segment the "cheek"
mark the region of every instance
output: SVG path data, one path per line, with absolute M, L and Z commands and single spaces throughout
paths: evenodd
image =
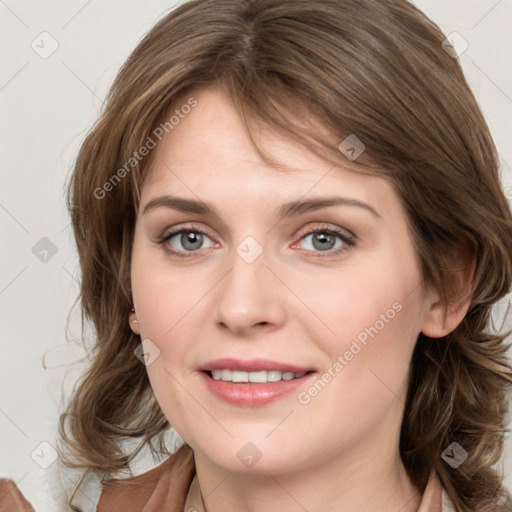
M 406 400 L 408 369 L 418 332 L 416 319 L 419 314 L 417 294 L 414 288 L 417 283 L 412 274 L 406 279 L 401 278 L 401 273 L 390 272 L 386 274 L 353 272 L 351 278 L 347 277 L 343 284 L 329 288 L 332 300 L 323 302 L 320 316 L 336 334 L 328 333 L 314 339 L 326 357 L 322 377 L 324 384 L 313 383 L 300 397 L 300 404 L 306 404 L 305 411 L 310 407 L 316 410 L 319 418 L 324 418 L 327 430 L 325 435 L 340 440 L 340 432 L 344 432 L 343 439 L 355 439 L 374 429 L 387 415 L 391 407 L 399 406 Z
M 178 330 L 181 339 L 192 334 L 186 331 L 192 327 L 189 318 L 201 310 L 201 300 L 207 293 L 211 285 L 206 278 L 205 272 L 194 271 L 192 267 L 176 269 L 172 268 L 161 248 L 147 248 L 136 245 L 132 256 L 132 268 L 131 275 L 133 296 L 142 339 L 158 340 L 159 344 L 170 345 Z
M 370 368 L 378 369 L 395 386 L 399 385 L 400 375 L 406 372 L 420 328 L 420 306 L 419 299 L 421 278 L 412 250 L 406 246 L 403 251 L 382 251 L 378 254 L 342 268 L 338 272 L 322 277 L 316 276 L 314 287 L 310 287 L 307 297 L 310 308 L 323 323 L 320 332 L 316 318 L 309 322 L 311 331 L 314 322 L 318 332 L 315 338 L 323 350 L 331 364 L 342 358 L 344 367 L 343 371 L 356 379 L 376 379 L 367 373 Z M 301 293 L 307 293 L 305 287 Z

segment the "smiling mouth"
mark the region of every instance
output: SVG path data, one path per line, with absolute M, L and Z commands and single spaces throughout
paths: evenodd
M 311 371 L 295 373 L 286 371 L 284 372 L 275 370 L 265 371 L 266 370 L 248 372 L 244 371 L 225 369 L 212 369 L 214 370 L 204 372 L 214 380 L 218 380 L 231 383 L 262 384 L 273 383 L 283 381 L 288 381 L 301 378 L 308 374 L 313 372 Z

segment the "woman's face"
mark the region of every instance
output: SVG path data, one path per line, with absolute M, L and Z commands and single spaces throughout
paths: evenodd
M 179 120 L 157 146 L 153 169 L 144 183 L 132 254 L 132 285 L 137 324 L 130 323 L 144 342 L 149 377 L 158 402 L 171 424 L 200 458 L 232 472 L 283 472 L 311 467 L 338 455 L 357 464 L 357 454 L 398 452 L 398 439 L 406 394 L 409 363 L 415 343 L 429 313 L 429 300 L 422 287 L 419 266 L 404 210 L 394 189 L 383 178 L 360 175 L 343 168 L 343 154 L 338 167 L 319 159 L 304 149 L 261 126 L 259 141 L 290 170 L 280 173 L 260 161 L 231 102 L 220 93 L 210 89 L 194 96 L 198 104 Z

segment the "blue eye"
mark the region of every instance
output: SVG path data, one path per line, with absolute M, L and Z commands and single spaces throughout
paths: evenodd
M 323 230 L 324 231 L 317 231 L 308 234 L 301 239 L 305 241 L 310 237 L 309 249 L 313 248 L 320 251 L 326 251 L 338 248 L 343 245 L 344 241 L 340 237 L 336 235 Z
M 307 241 L 307 246 L 305 250 L 309 252 L 320 253 L 314 256 L 323 257 L 337 255 L 350 249 L 356 243 L 354 237 L 343 231 L 330 227 L 319 227 L 304 233 L 301 238 L 301 241 Z
M 171 232 L 159 239 L 159 243 L 163 245 L 169 242 L 172 247 L 176 242 L 181 245 L 183 249 L 164 249 L 167 251 L 178 256 L 187 257 L 186 252 L 193 253 L 198 250 L 204 248 L 203 245 L 205 238 L 210 239 L 205 232 L 199 229 L 184 228 L 177 231 Z M 177 240 L 173 244 L 173 239 Z

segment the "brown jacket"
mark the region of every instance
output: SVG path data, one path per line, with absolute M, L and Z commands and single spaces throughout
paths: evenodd
M 72 498 L 71 502 L 75 509 L 84 512 L 157 512 L 183 512 L 187 504 L 187 510 L 195 510 L 189 494 L 193 479 L 196 486 L 194 461 L 192 450 L 185 444 L 179 450 L 158 466 L 138 476 L 125 479 L 109 480 L 102 487 L 97 505 L 88 499 L 83 506 Z M 418 512 L 455 512 L 451 502 L 442 488 L 436 474 L 432 472 L 428 483 Z M 0 512 L 34 512 L 34 510 L 12 481 L 0 480 Z

